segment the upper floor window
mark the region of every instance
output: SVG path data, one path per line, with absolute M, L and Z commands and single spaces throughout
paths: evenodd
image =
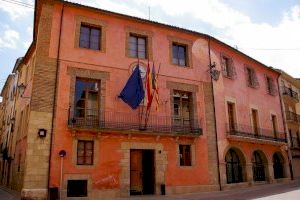
M 236 123 L 235 108 L 235 104 L 230 102 L 227 102 L 227 106 L 228 118 L 228 127 L 230 132 L 236 131 L 236 125 L 237 127 Z
M 260 130 L 259 129 L 259 124 L 258 111 L 255 109 L 251 109 L 251 113 L 252 123 L 253 131 L 255 135 L 259 135 Z
M 136 35 L 134 34 L 130 34 L 129 37 L 129 42 L 128 46 L 129 54 L 130 57 L 146 59 L 147 57 L 147 37 L 143 36 Z
M 256 73 L 254 69 L 250 67 L 245 67 L 246 77 L 248 86 L 254 88 L 258 88 L 259 86 L 259 84 Z
M 93 156 L 94 146 L 94 142 L 92 141 L 79 140 L 77 146 L 77 164 L 80 165 L 93 165 Z
M 190 107 L 191 107 L 192 102 L 191 93 L 187 92 L 179 91 L 174 91 L 173 98 L 173 105 L 174 121 L 174 125 L 189 125 L 192 118 L 192 115 Z
M 186 45 L 176 44 L 178 43 L 173 43 L 172 46 L 172 63 L 180 66 L 186 67 L 187 65 L 187 47 Z
M 82 79 L 78 78 L 77 80 L 76 78 L 75 93 L 75 117 L 80 118 L 89 119 L 90 122 L 93 117 L 96 121 L 96 116 L 98 116 L 99 108 L 100 107 L 99 102 L 99 82 L 95 80 Z
M 273 78 L 272 78 L 268 76 L 266 76 L 266 82 L 267 90 L 268 94 L 275 96 L 277 91 L 275 87 L 275 86 Z
M 221 62 L 223 75 L 228 78 L 234 79 L 232 78 L 234 78 L 236 74 L 235 69 L 233 63 L 233 59 L 229 57 L 222 54 L 221 57 Z
M 272 122 L 272 126 L 273 130 L 274 138 L 277 138 L 278 134 L 277 136 L 278 132 L 277 128 L 278 130 L 277 125 L 277 119 L 276 115 L 271 115 Z
M 95 27 L 90 26 L 81 24 L 80 31 L 79 47 L 84 48 L 96 50 L 101 50 L 101 28 Z

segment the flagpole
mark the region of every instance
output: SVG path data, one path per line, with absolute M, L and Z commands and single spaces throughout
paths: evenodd
M 151 109 L 152 104 L 155 93 L 155 89 L 153 92 L 152 90 L 152 97 L 149 108 L 147 107 L 146 113 L 145 124 L 144 128 L 146 129 L 147 128 L 148 120 L 150 115 Z M 161 64 L 160 62 L 158 72 L 156 76 L 157 79 L 159 74 L 159 73 L 161 65 Z
M 139 126 L 140 126 L 143 119 L 141 118 L 143 118 L 144 108 L 144 102 L 145 98 L 143 99 L 142 112 L 139 105 Z M 138 64 L 137 64 L 139 68 L 140 61 L 139 63 L 139 56 L 138 58 Z

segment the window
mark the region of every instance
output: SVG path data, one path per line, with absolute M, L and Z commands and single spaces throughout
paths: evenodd
M 132 34 L 130 34 L 129 37 L 129 46 L 128 44 L 129 55 L 130 57 L 146 59 L 147 57 L 147 38 L 144 36 L 140 36 Z
M 172 63 L 176 65 L 183 66 L 187 66 L 187 49 L 186 45 L 182 45 L 174 43 L 172 45 Z
M 236 129 L 235 110 L 235 104 L 230 102 L 227 103 L 228 111 L 228 122 L 229 130 L 230 132 L 234 132 Z
M 77 146 L 77 165 L 93 165 L 93 160 L 94 142 L 92 141 L 79 140 Z
M 253 130 L 255 135 L 258 135 L 259 134 L 259 130 L 258 117 L 258 111 L 254 109 L 251 110 L 252 124 Z
M 93 27 L 86 25 L 81 25 L 80 30 L 80 34 L 79 47 L 84 48 L 96 50 L 100 50 L 101 48 L 101 29 L 99 28 Z
M 179 145 L 179 150 L 180 162 L 180 166 L 191 166 L 191 145 Z
M 265 181 L 265 168 L 264 163 L 262 157 L 259 152 L 255 151 L 253 154 L 252 160 L 253 172 L 253 177 L 254 181 Z
M 273 156 L 273 164 L 274 178 L 277 179 L 284 178 L 284 161 L 282 155 L 279 153 L 274 153 Z
M 232 78 L 234 78 L 236 74 L 235 69 L 233 65 L 233 61 L 232 58 L 230 58 L 224 55 L 221 55 L 221 62 L 223 75 L 228 78 L 234 79 Z
M 174 121 L 174 125 L 190 125 L 190 121 L 192 118 L 192 114 L 190 109 L 192 102 L 191 93 L 189 92 L 178 91 L 174 91 L 173 98 L 173 108 L 174 118 L 173 116 Z
M 274 138 L 277 138 L 277 131 L 278 133 L 277 128 L 277 119 L 276 115 L 271 115 L 272 123 L 273 130 Z
M 254 69 L 250 67 L 246 67 L 245 70 L 246 70 L 246 74 L 247 82 L 248 86 L 254 88 L 258 88 L 259 86 L 259 82 L 258 82 L 256 74 Z
M 83 118 L 87 120 L 96 119 L 98 115 L 99 109 L 99 82 L 95 80 L 87 80 L 78 78 L 76 81 L 75 90 L 75 117 L 78 118 Z
M 67 197 L 87 197 L 87 180 L 68 180 L 67 187 Z
M 242 165 L 241 160 L 236 151 L 230 148 L 225 157 L 226 165 L 226 170 L 227 182 L 228 184 L 232 183 L 236 183 L 243 182 L 243 169 Z
M 271 77 L 266 76 L 266 83 L 268 95 L 269 94 L 273 96 L 275 96 L 277 91 L 276 90 L 275 86 L 274 81 Z

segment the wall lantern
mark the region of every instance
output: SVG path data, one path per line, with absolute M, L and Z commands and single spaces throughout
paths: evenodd
M 208 70 L 213 80 L 217 81 L 218 80 L 220 75 L 220 71 L 216 69 L 216 63 L 215 62 L 208 67 L 211 69 Z
M 59 156 L 63 158 L 64 157 L 66 156 L 66 151 L 64 150 L 62 150 L 59 152 Z
M 46 129 L 39 129 L 38 132 L 38 136 L 42 138 L 45 137 L 46 137 L 47 131 Z
M 15 117 L 13 117 L 12 119 L 11 117 L 11 121 L 10 119 L 11 123 L 15 123 Z

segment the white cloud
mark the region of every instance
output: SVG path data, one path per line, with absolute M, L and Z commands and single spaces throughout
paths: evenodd
M 6 30 L 0 36 L 0 49 L 5 48 L 16 49 L 17 47 L 18 41 L 19 43 L 20 36 L 18 32 L 12 29 L 8 28 L 6 28 Z
M 1 10 L 9 14 L 10 18 L 14 21 L 19 18 L 24 17 L 30 13 L 34 12 L 33 11 L 33 7 L 29 6 L 25 6 L 19 5 L 12 3 L 12 1 L 1 1 L 0 6 L 0 10 Z M 22 2 L 27 4 L 25 5 L 33 5 L 33 1 L 31 0 L 20 0 L 17 2 Z

